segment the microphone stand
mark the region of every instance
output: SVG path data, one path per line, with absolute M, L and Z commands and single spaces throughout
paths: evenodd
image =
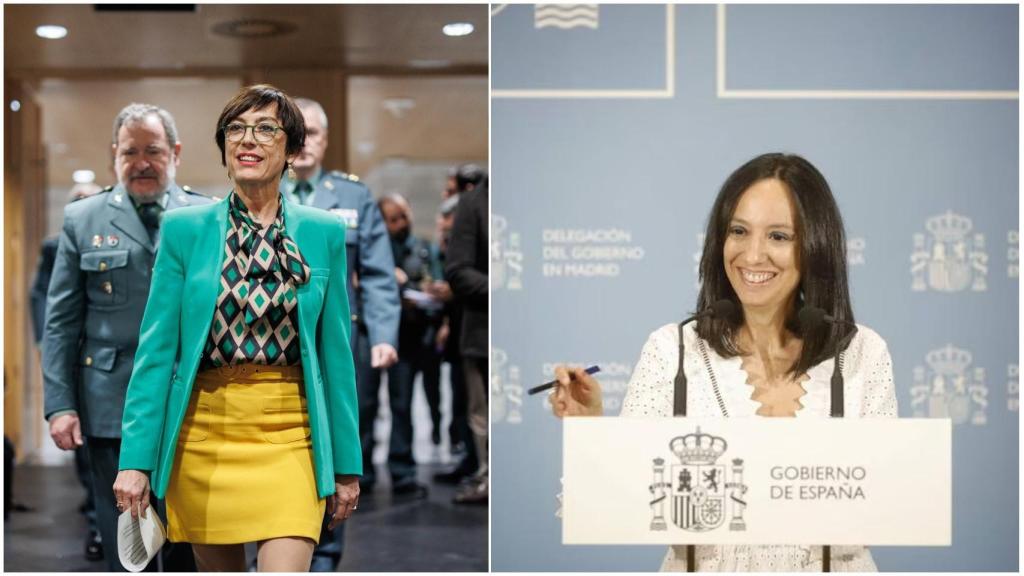
M 685 374 L 684 363 L 685 346 L 684 339 L 684 327 L 688 324 L 707 314 L 708 312 L 694 315 L 686 319 L 678 325 L 679 339 L 679 366 L 675 377 L 674 386 L 674 403 L 673 416 L 686 416 L 687 412 L 687 390 L 688 382 Z
M 834 359 L 834 367 L 831 379 L 830 410 L 830 417 L 837 418 L 845 417 L 845 400 L 844 379 L 842 373 L 842 363 L 841 354 L 852 340 L 858 330 L 854 323 L 853 330 L 845 337 L 837 341 Z M 823 572 L 831 572 L 831 549 L 830 545 L 823 545 Z
M 714 310 L 705 310 L 686 319 L 680 323 L 678 328 L 679 336 L 679 363 L 674 383 L 674 404 L 673 415 L 677 417 L 687 415 L 687 390 L 688 382 L 685 373 L 685 350 L 684 327 L 688 324 L 702 317 L 713 314 Z M 685 546 L 687 572 L 695 572 L 695 546 L 691 544 Z
M 687 415 L 687 378 L 685 374 L 685 348 L 684 327 L 694 321 L 709 316 L 731 317 L 734 313 L 734 305 L 726 300 L 719 300 L 712 306 L 682 321 L 678 326 L 679 340 L 679 362 L 674 384 L 673 415 L 678 417 Z M 687 572 L 696 572 L 695 551 L 695 545 L 685 545 Z

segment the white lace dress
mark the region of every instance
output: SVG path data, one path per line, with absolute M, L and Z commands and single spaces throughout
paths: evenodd
M 843 356 L 843 372 L 845 383 L 845 418 L 890 418 L 898 416 L 892 373 L 892 364 L 886 343 L 875 331 L 859 325 L 859 329 Z M 621 416 L 653 416 L 672 417 L 674 381 L 678 366 L 678 324 L 669 324 L 653 332 L 647 340 L 629 383 Z M 822 571 L 822 546 L 712 546 L 698 545 L 695 550 L 697 571 Z M 724 359 L 704 341 L 703 349 L 707 354 L 721 391 L 722 399 L 729 417 L 754 417 L 760 403 L 750 398 L 753 391 L 739 357 Z M 713 392 L 693 323 L 683 329 L 686 347 L 685 369 L 688 382 L 688 414 L 692 416 L 713 417 L 724 415 Z M 800 383 L 807 392 L 800 400 L 802 408 L 795 413 L 798 418 L 829 418 L 830 382 L 834 361 L 830 359 L 807 370 L 809 379 Z M 832 546 L 832 571 L 877 571 L 868 548 L 858 546 Z M 670 546 L 662 565 L 662 571 L 686 571 L 685 546 Z

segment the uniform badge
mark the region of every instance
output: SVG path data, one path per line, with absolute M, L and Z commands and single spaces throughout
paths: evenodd
M 103 243 L 103 237 L 100 235 L 94 235 L 91 243 L 94 248 L 98 248 L 102 247 Z
M 357 209 L 349 209 L 336 208 L 328 210 L 337 216 L 345 223 L 347 228 L 358 228 L 358 218 L 359 214 Z
M 121 203 L 123 198 L 122 194 L 118 193 L 116 194 L 115 194 L 113 198 L 116 203 Z
M 108 246 L 113 247 L 118 245 L 119 243 L 119 237 L 115 235 L 108 235 L 106 238 L 106 242 Z
M 333 182 L 330 180 L 325 180 L 323 183 L 324 187 L 328 189 L 329 190 L 333 190 L 334 188 Z

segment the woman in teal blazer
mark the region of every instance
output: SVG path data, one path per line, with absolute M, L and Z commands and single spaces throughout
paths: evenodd
M 170 539 L 191 541 L 200 570 L 245 570 L 243 542 L 258 541 L 260 570 L 307 571 L 326 505 L 332 513 L 332 526 L 348 517 L 356 507 L 362 470 L 354 367 L 349 344 L 350 315 L 347 298 L 345 228 L 332 214 L 285 201 L 278 192 L 280 176 L 301 149 L 306 135 L 301 113 L 287 95 L 272 86 L 246 87 L 227 105 L 218 122 L 216 138 L 235 189 L 218 203 L 170 212 L 162 219 L 162 237 L 124 412 L 119 475 L 114 487 L 119 507 L 134 514 L 147 507 L 150 489 L 159 498 L 167 497 Z

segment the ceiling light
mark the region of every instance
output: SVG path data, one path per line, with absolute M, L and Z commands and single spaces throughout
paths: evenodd
M 95 174 L 92 170 L 83 169 L 79 170 L 75 170 L 72 175 L 73 181 L 78 184 L 84 184 L 91 183 L 95 181 Z
M 457 22 L 455 23 L 450 23 L 444 26 L 442 30 L 445 35 L 454 37 L 470 35 L 474 31 L 474 27 L 471 23 L 463 22 Z
M 21 108 L 21 104 L 19 100 L 15 99 L 12 99 L 9 105 L 12 112 L 18 112 Z
M 60 39 L 65 37 L 69 33 L 65 27 L 57 25 L 41 25 L 36 28 L 36 33 L 38 37 L 49 39 Z

